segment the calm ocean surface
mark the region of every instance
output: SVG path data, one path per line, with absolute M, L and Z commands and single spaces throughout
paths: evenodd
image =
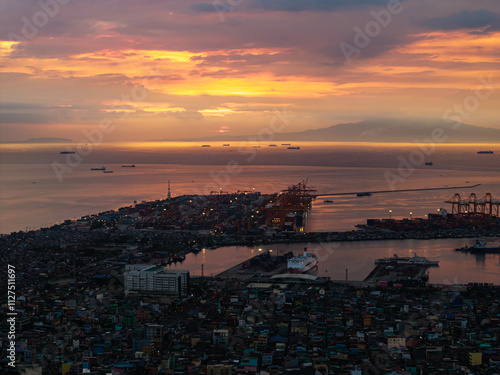
M 442 239 L 438 240 L 398 240 L 355 242 L 343 242 L 319 244 L 285 244 L 260 246 L 261 251 L 272 249 L 274 253 L 282 254 L 291 251 L 297 255 L 302 253 L 305 246 L 309 252 L 315 253 L 319 260 L 318 269 L 315 274 L 329 277 L 333 280 L 345 280 L 346 272 L 348 268 L 348 279 L 360 281 L 367 277 L 374 267 L 375 258 L 391 257 L 395 254 L 402 256 L 411 256 L 415 254 L 439 261 L 439 267 L 432 267 L 428 269 L 429 281 L 436 284 L 452 284 L 474 282 L 500 283 L 500 254 L 475 255 L 454 251 L 455 248 L 460 247 L 467 243 L 474 243 L 472 239 Z M 207 249 L 196 254 L 191 253 L 186 255 L 186 260 L 182 263 L 173 264 L 170 268 L 175 269 L 189 269 L 192 275 L 201 275 L 201 265 L 203 264 L 205 276 L 215 275 L 247 259 L 260 253 L 259 247 L 252 248 L 246 247 L 226 247 L 213 250 Z
M 219 191 L 255 190 L 264 193 L 279 191 L 306 178 L 320 193 L 332 193 L 391 189 L 385 175 L 402 176 L 398 171 L 402 159 L 408 161 L 413 154 L 413 170 L 404 169 L 402 178 L 395 185 L 395 189 L 472 185 L 478 183 L 482 185 L 472 189 L 447 190 L 383 194 L 376 194 L 370 197 L 333 197 L 334 204 L 317 199 L 310 214 L 307 231 L 327 231 L 350 230 L 367 219 L 388 217 L 391 209 L 393 218 L 421 217 L 442 207 L 448 209 L 449 205 L 443 202 L 457 192 L 465 196 L 471 193 L 481 196 L 488 192 L 500 198 L 500 144 L 482 145 L 434 145 L 423 160 L 418 158 L 419 146 L 411 144 L 333 143 L 300 142 L 301 150 L 287 150 L 286 146 L 268 147 L 269 143 L 235 143 L 228 147 L 212 142 L 210 147 L 202 148 L 200 143 L 163 143 L 106 143 L 95 145 L 89 154 L 59 180 L 51 165 L 54 161 L 66 166 L 75 155 L 61 155 L 59 151 L 76 150 L 76 144 L 0 144 L 0 233 L 32 229 L 131 204 L 135 201 L 160 199 L 166 197 L 169 179 L 173 196 Z M 397 241 L 348 243 L 330 253 L 317 272 L 339 279 L 345 279 L 345 267 L 353 280 L 365 278 L 373 266 L 373 260 L 381 256 L 404 255 L 412 251 L 441 261 L 441 267 L 431 270 L 431 282 L 474 277 L 474 281 L 500 281 L 500 264 L 498 255 L 488 255 L 480 259 L 470 255 L 451 252 L 452 248 L 463 245 L 463 240 L 441 240 L 437 241 Z M 204 272 L 215 273 L 222 271 L 226 261 L 234 264 L 252 254 L 252 249 L 230 248 L 206 253 L 232 254 L 228 257 L 215 256 L 215 269 L 206 263 Z M 114 171 L 111 175 L 89 169 L 100 165 Z M 494 149 L 494 155 L 478 155 L 477 150 Z M 186 265 L 193 260 L 193 274 L 199 274 L 196 260 L 188 258 Z M 303 246 L 290 244 L 290 249 L 299 251 Z M 121 168 L 125 164 L 135 164 L 137 168 Z M 424 162 L 433 162 L 433 166 L 425 166 Z

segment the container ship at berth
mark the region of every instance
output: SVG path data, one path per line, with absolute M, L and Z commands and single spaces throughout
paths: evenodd
M 304 249 L 304 254 L 299 256 L 294 257 L 288 260 L 287 265 L 289 273 L 304 273 L 318 266 L 318 258 L 314 255 L 307 252 L 307 248 Z
M 432 261 L 424 257 L 419 256 L 415 253 L 413 257 L 401 257 L 395 254 L 392 258 L 383 258 L 375 260 L 375 264 L 390 264 L 394 262 L 399 265 L 412 265 L 433 266 L 438 266 L 439 261 Z
M 461 251 L 475 253 L 500 253 L 500 242 L 487 242 L 484 240 L 477 240 L 475 244 L 472 246 L 467 246 L 467 245 L 461 248 L 455 249 L 457 251 Z

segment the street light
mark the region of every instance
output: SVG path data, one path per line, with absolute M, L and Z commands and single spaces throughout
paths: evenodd
M 392 210 L 389 210 L 390 218 L 391 220 L 392 216 Z
M 412 212 L 410 212 L 410 221 L 412 218 Z

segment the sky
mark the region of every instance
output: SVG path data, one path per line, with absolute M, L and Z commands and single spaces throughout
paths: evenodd
M 171 140 L 222 134 L 239 135 L 256 134 L 272 127 L 277 117 L 287 115 L 277 132 L 293 132 L 374 118 L 445 118 L 485 127 L 500 128 L 498 120 L 500 95 L 500 2 L 495 0 L 211 0 L 0 0 L 0 140 L 15 141 L 36 137 L 62 137 L 77 140 L 106 126 L 104 140 L 111 141 Z

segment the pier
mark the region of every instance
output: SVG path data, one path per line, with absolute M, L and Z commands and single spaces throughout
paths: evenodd
M 394 261 L 389 264 L 384 263 L 382 264 L 377 264 L 368 276 L 363 280 L 366 282 L 373 282 L 377 281 L 398 283 L 403 282 L 407 282 L 411 280 L 425 283 L 428 279 L 427 270 L 430 266 L 426 265 L 418 265 L 398 264 Z
M 216 277 L 238 279 L 242 280 L 259 279 L 268 279 L 275 275 L 287 272 L 287 259 L 292 255 L 273 255 L 271 251 L 266 251 L 234 266 L 216 275 Z

